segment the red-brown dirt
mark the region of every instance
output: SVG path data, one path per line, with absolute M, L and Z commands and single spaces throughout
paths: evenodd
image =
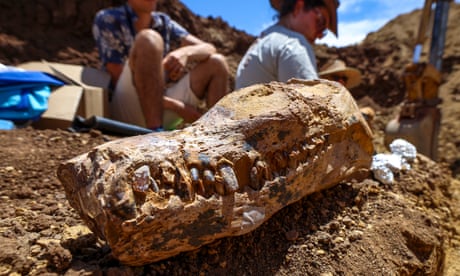
M 38 130 L 31 127 L 9 131 L 0 131 L 0 243 L 0 275 L 273 275 L 460 275 L 460 237 L 460 39 L 458 35 L 460 23 L 460 4 L 451 4 L 443 66 L 443 83 L 440 88 L 442 123 L 439 139 L 439 160 L 435 162 L 419 154 L 410 171 L 399 172 L 393 185 L 384 185 L 371 178 L 361 182 L 342 183 L 333 188 L 312 195 L 282 210 L 255 231 L 243 236 L 222 239 L 193 252 L 186 252 L 166 260 L 139 267 L 124 266 L 112 257 L 109 248 L 89 231 L 67 201 L 62 187 L 56 177 L 57 165 L 104 142 L 120 138 L 93 131 L 86 133 L 72 133 L 66 130 Z M 1 1 L 0 7 L 3 15 L 0 19 L 0 64 L 13 65 L 34 60 L 44 60 L 98 67 L 99 63 L 90 28 L 95 10 L 124 1 L 97 0 L 33 1 L 25 0 Z M 397 17 L 375 33 L 371 33 L 361 44 L 342 48 L 333 48 L 318 44 L 315 48 L 320 65 L 329 59 L 338 57 L 364 72 L 363 84 L 351 91 L 359 104 L 372 106 L 377 112 L 373 124 L 377 152 L 384 152 L 383 131 L 388 120 L 394 117 L 404 97 L 404 88 L 401 76 L 405 64 L 409 62 L 421 12 L 417 10 Z M 233 77 L 237 64 L 254 37 L 232 28 L 220 18 L 202 18 L 193 14 L 177 0 L 162 1 L 160 8 L 200 37 L 215 44 L 228 58 Z

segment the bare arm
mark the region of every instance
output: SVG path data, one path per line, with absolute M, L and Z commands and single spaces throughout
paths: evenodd
M 187 35 L 182 39 L 181 43 L 181 47 L 169 53 L 163 60 L 163 64 L 165 71 L 168 75 L 171 80 L 178 80 L 184 75 L 186 66 L 190 62 L 199 62 L 204 60 L 208 58 L 212 54 L 216 53 L 216 48 L 211 44 L 205 42 L 192 35 Z
M 192 35 L 187 35 L 189 36 L 184 37 L 182 41 L 182 47 L 178 49 L 181 50 L 188 52 L 189 57 L 190 61 L 202 61 L 206 59 L 211 55 L 215 53 L 216 53 L 216 49 L 212 44 L 208 43 L 207 43 Z
M 191 123 L 198 119 L 202 114 L 202 113 L 197 110 L 193 107 L 186 104 L 178 100 L 165 96 L 163 96 L 163 104 L 165 109 L 167 109 L 171 110 L 175 112 L 181 117 L 183 118 L 185 122 L 190 123 Z

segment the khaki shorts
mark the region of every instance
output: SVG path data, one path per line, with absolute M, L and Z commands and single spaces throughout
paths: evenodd
M 121 75 L 114 92 L 110 104 L 111 117 L 116 120 L 131 124 L 147 127 L 136 90 L 133 84 L 131 70 L 126 61 Z M 204 101 L 197 98 L 190 86 L 190 75 L 186 74 L 183 78 L 173 85 L 167 88 L 165 95 L 195 107 L 200 108 L 205 105 Z M 163 115 L 163 128 L 166 130 L 171 130 L 176 128 L 184 120 L 174 112 L 166 109 Z

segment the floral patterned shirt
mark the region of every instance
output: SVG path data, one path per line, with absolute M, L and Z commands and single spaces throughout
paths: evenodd
M 93 25 L 93 34 L 99 53 L 100 58 L 103 66 L 108 63 L 112 63 L 123 64 L 128 57 L 130 49 L 133 43 L 136 32 L 134 27 L 134 23 L 138 17 L 129 5 L 126 4 L 122 6 L 102 10 L 97 13 Z M 162 36 L 164 43 L 164 53 L 166 55 L 170 51 L 172 43 L 180 43 L 181 38 L 189 34 L 187 30 L 165 14 L 160 12 L 152 12 L 152 29 L 156 31 Z

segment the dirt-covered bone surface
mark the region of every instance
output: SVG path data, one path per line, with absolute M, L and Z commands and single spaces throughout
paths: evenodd
M 280 209 L 314 192 L 331 187 L 343 180 L 366 176 L 372 158 L 373 148 L 370 129 L 361 115 L 355 102 L 347 90 L 331 82 L 304 82 L 294 80 L 287 84 L 275 83 L 254 86 L 234 92 L 225 97 L 201 119 L 189 127 L 169 133 L 157 133 L 109 142 L 71 160 L 59 167 L 58 176 L 65 188 L 67 198 L 93 231 L 106 240 L 119 260 L 129 265 L 140 265 L 160 260 L 211 242 L 218 238 L 244 234 L 255 229 Z

